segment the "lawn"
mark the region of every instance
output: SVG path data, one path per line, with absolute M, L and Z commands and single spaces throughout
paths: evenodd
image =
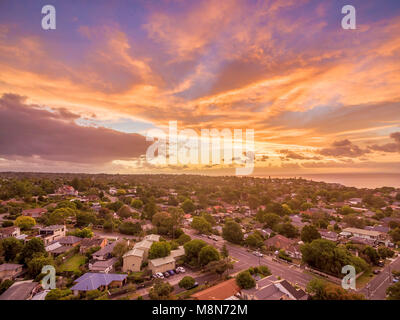
M 77 254 L 75 255 L 66 261 L 60 266 L 59 270 L 60 272 L 69 271 L 79 271 L 79 267 L 84 264 L 85 264 L 86 260 L 86 256 L 79 254 Z

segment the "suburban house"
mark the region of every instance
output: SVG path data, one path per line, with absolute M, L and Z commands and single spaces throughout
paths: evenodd
M 13 280 L 17 277 L 23 273 L 23 265 L 18 264 L 6 263 L 5 263 L 0 265 L 0 282 L 6 280 Z
M 336 242 L 338 239 L 338 234 L 336 232 L 323 230 L 319 230 L 319 232 L 321 236 L 321 238 L 332 241 Z
M 121 274 L 99 273 L 87 273 L 75 280 L 75 285 L 71 289 L 74 293 L 74 295 L 78 295 L 80 292 L 84 292 L 94 290 L 106 290 L 111 287 L 120 287 L 124 285 L 127 278 L 127 274 Z
M 80 244 L 80 253 L 84 253 L 89 249 L 95 247 L 100 247 L 101 249 L 105 247 L 106 246 L 108 242 L 107 238 L 94 237 L 92 238 L 83 238 Z
M 104 261 L 110 259 L 112 256 L 112 252 L 117 242 L 118 241 L 115 241 L 107 245 L 103 248 L 92 254 L 92 258 L 95 260 L 99 260 Z
M 53 226 L 49 226 L 42 228 L 39 229 L 39 235 L 42 239 L 44 241 L 44 245 L 46 246 L 51 243 L 65 237 L 66 233 L 66 226 L 64 225 L 51 225 Z
M 183 257 L 185 255 L 185 251 L 183 246 L 179 246 L 178 249 L 172 250 L 171 250 L 170 254 L 175 260 L 176 261 Z
M 80 244 L 82 240 L 83 239 L 75 236 L 66 236 L 62 238 L 57 241 L 63 246 L 70 247 L 74 247 Z
M 20 228 L 15 226 L 12 226 L 8 227 L 0 229 L 0 239 L 5 238 L 7 238 L 12 237 L 17 238 L 21 235 L 20 230 Z
M 175 269 L 175 264 L 176 262 L 174 258 L 170 255 L 166 257 L 149 260 L 148 266 L 152 273 L 153 274 L 160 272 L 165 272 L 169 270 Z
M 339 234 L 346 237 L 353 236 L 366 239 L 369 240 L 377 241 L 381 241 L 385 240 L 386 237 L 384 233 L 378 231 L 368 230 L 356 228 L 346 228 Z
M 240 294 L 242 299 L 247 300 L 303 300 L 307 299 L 307 294 L 303 290 L 299 289 L 295 289 L 290 283 L 285 280 L 279 280 L 273 276 L 268 276 L 257 281 L 255 287 L 250 289 L 242 289 Z
M 301 259 L 302 256 L 298 245 L 295 241 L 283 236 L 278 234 L 268 239 L 264 242 L 267 248 L 274 250 L 278 250 L 283 249 L 290 257 L 298 259 Z
M 72 186 L 64 185 L 56 190 L 56 194 L 59 195 L 63 195 L 78 196 L 78 191 L 75 190 Z
M 96 261 L 93 263 L 89 263 L 89 270 L 92 272 L 109 273 L 113 271 L 114 264 L 117 262 L 117 258 L 113 258 L 103 261 Z
M 192 295 L 193 298 L 197 300 L 227 300 L 232 298 L 230 297 L 236 296 L 240 291 L 240 289 L 236 283 L 236 279 L 233 278 L 206 289 L 198 292 Z
M 39 292 L 42 287 L 41 286 L 38 282 L 33 282 L 32 280 L 29 280 L 25 281 L 20 281 L 16 282 L 12 285 L 1 295 L 0 296 L 0 300 L 28 300 L 32 298 L 35 294 Z
M 33 218 L 40 218 L 43 214 L 47 213 L 48 210 L 44 208 L 36 208 L 32 209 L 27 209 L 22 211 L 22 215 L 27 216 L 29 216 Z
M 133 249 L 129 251 L 123 255 L 123 264 L 122 271 L 124 272 L 128 272 L 133 271 L 131 272 L 136 272 L 140 271 L 141 267 L 144 257 L 144 251 L 140 249 L 134 248 Z

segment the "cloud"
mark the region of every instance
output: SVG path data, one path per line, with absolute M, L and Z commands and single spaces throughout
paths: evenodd
M 389 153 L 400 152 L 400 132 L 395 132 L 391 134 L 390 133 L 390 138 L 394 139 L 396 141 L 393 143 L 388 143 L 383 145 L 379 145 L 373 144 L 375 145 L 368 146 L 371 150 L 378 151 L 387 152 Z
M 118 159 L 131 159 L 144 153 L 149 144 L 142 135 L 135 134 L 128 134 L 100 127 L 84 127 L 77 125 L 74 120 L 80 117 L 64 109 L 52 110 L 44 109 L 36 105 L 26 103 L 26 98 L 12 94 L 5 94 L 0 99 L 0 157 L 8 159 L 27 157 L 37 157 L 41 159 L 66 162 L 102 164 Z
M 319 151 L 320 154 L 325 156 L 342 157 L 349 157 L 354 158 L 359 157 L 365 154 L 371 152 L 367 149 L 362 149 L 347 139 L 339 141 L 335 141 L 329 148 L 324 148 Z
M 297 160 L 321 160 L 322 158 L 323 157 L 312 156 L 314 157 L 309 157 L 299 153 L 289 150 L 285 149 L 287 150 L 282 150 L 278 151 L 282 154 L 285 154 L 286 160 L 292 160 L 290 159 Z

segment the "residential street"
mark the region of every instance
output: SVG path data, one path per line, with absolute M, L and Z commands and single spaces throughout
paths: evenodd
M 362 289 L 359 291 L 362 293 L 370 300 L 385 300 L 386 296 L 386 289 L 392 284 L 392 279 L 391 272 L 395 270 L 400 270 L 400 256 L 390 264 L 383 269 L 381 273 L 376 276 Z

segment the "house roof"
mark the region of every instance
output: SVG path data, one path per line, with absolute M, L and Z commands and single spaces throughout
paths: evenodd
M 296 245 L 296 243 L 295 241 L 285 237 L 281 235 L 275 235 L 274 237 L 270 238 L 265 241 L 266 246 L 275 247 L 275 248 L 287 250 L 290 249 Z
M 29 298 L 32 292 L 32 291 L 40 284 L 36 282 L 32 282 L 32 280 L 27 280 L 29 281 L 22 281 L 16 282 L 10 287 L 1 295 L 0 296 L 0 300 L 25 300 Z
M 178 249 L 172 250 L 171 251 L 171 256 L 174 258 L 180 257 L 184 255 L 185 253 L 184 247 L 183 246 L 179 246 Z
M 234 295 L 240 291 L 240 289 L 236 283 L 236 279 L 233 278 L 206 289 L 196 293 L 191 296 L 194 298 L 200 300 L 223 300 L 228 298 Z
M 91 270 L 98 269 L 100 270 L 105 269 L 109 267 L 114 265 L 117 261 L 117 258 L 113 258 L 103 261 L 97 261 L 91 265 Z
M 81 243 L 81 247 L 84 246 L 86 247 L 90 246 L 94 246 L 99 245 L 99 247 L 104 240 L 104 239 L 99 237 L 96 237 L 92 238 L 86 238 L 82 239 Z
M 144 240 L 153 241 L 153 242 L 155 241 L 159 241 L 160 237 L 160 236 L 155 234 L 151 234 L 146 236 L 145 235 Z
M 359 234 L 371 236 L 375 236 L 376 237 L 382 234 L 381 232 L 368 230 L 356 228 L 346 228 L 341 232 L 346 232 L 354 234 L 354 233 Z
M 58 240 L 59 243 L 65 245 L 70 244 L 74 244 L 79 242 L 83 239 L 75 236 L 66 236 Z
M 150 262 L 153 266 L 157 267 L 158 266 L 164 265 L 173 262 L 175 262 L 175 260 L 170 254 L 169 256 L 161 258 L 154 259 L 150 260 Z
M 0 271 L 10 271 L 17 270 L 19 268 L 23 266 L 20 264 L 5 263 L 0 265 Z
M 130 256 L 135 256 L 140 257 L 142 258 L 144 254 L 144 251 L 140 249 L 135 248 L 127 252 L 123 255 L 123 258 Z
M 86 273 L 75 281 L 77 283 L 70 290 L 86 291 L 95 290 L 102 286 L 106 286 L 115 281 L 122 281 L 127 278 L 127 274 L 113 274 L 93 273 Z
M 93 252 L 93 256 L 101 256 L 112 253 L 113 250 L 117 242 L 118 241 L 115 241 L 107 245 L 103 248 L 94 253 Z
M 16 231 L 19 230 L 19 227 L 15 226 L 9 226 L 11 227 L 7 227 L 0 229 L 0 233 L 4 235 L 10 235 Z
M 287 280 L 282 280 L 278 282 L 297 300 L 301 299 L 302 298 L 307 294 L 301 289 L 298 290 L 291 285 Z
M 143 240 L 139 242 L 134 245 L 134 248 L 138 248 L 138 249 L 142 248 L 146 249 L 150 249 L 150 248 L 153 243 L 153 241 L 147 240 Z

